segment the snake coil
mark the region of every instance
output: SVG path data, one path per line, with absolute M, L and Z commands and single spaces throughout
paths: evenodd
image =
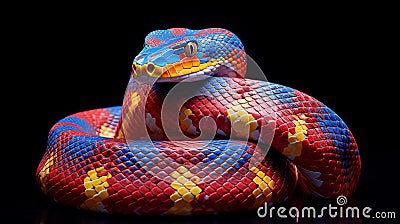
M 145 38 L 145 47 L 134 60 L 131 75 L 122 106 L 90 110 L 71 115 L 58 121 L 49 132 L 47 149 L 37 169 L 37 180 L 45 194 L 59 203 L 84 209 L 112 213 L 137 214 L 161 214 L 180 215 L 238 211 L 255 209 L 267 202 L 278 203 L 290 199 L 297 186 L 305 193 L 325 198 L 334 198 L 340 196 L 349 196 L 354 193 L 359 179 L 361 162 L 357 144 L 349 129 L 336 113 L 314 98 L 292 88 L 273 83 L 245 78 L 247 60 L 243 45 L 237 36 L 228 30 L 217 28 L 199 30 L 175 29 L 153 31 Z M 175 95 L 174 102 L 168 104 L 176 107 L 178 111 L 163 118 L 163 102 L 167 100 L 168 92 L 182 82 L 192 97 Z M 198 138 L 210 131 L 200 127 L 202 118 L 210 119 L 217 126 L 210 132 L 217 133 L 213 139 Z M 182 134 L 176 138 L 167 135 L 171 130 Z M 267 154 L 264 146 L 272 146 Z M 149 83 L 142 80 L 155 80 Z

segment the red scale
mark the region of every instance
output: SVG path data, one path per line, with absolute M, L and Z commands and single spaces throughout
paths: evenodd
M 229 191 L 224 188 L 219 187 L 219 188 L 216 189 L 216 192 L 221 196 L 227 193 Z

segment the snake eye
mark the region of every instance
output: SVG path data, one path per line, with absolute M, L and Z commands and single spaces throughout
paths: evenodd
M 197 42 L 193 41 L 189 41 L 191 42 L 188 42 L 184 48 L 184 50 L 186 57 L 190 57 L 194 56 L 197 52 L 198 48 Z

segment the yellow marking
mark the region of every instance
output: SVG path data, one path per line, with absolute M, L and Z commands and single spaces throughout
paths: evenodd
M 270 177 L 266 175 L 263 179 L 264 182 L 268 182 L 267 183 L 271 181 L 271 178 Z
M 308 118 L 303 114 L 299 116 L 294 115 L 292 116 L 296 119 L 292 121 L 295 125 L 295 133 L 293 134 L 289 132 L 288 133 L 288 142 L 289 142 L 288 146 L 284 148 L 282 154 L 286 156 L 296 157 L 301 155 L 302 149 L 302 142 L 307 136 L 307 132 L 308 128 L 307 128 L 305 119 Z
M 106 137 L 111 138 L 115 136 L 115 130 L 109 127 L 108 128 L 109 124 L 107 123 L 103 124 L 100 128 L 99 135 L 102 137 Z
M 87 190 L 88 189 L 92 188 L 92 185 L 90 181 L 91 180 L 87 181 L 85 179 L 84 186 Z
M 255 167 L 251 167 L 251 169 L 250 170 L 254 173 L 258 173 L 259 169 Z
M 245 103 L 240 105 L 244 108 L 250 108 L 251 106 L 247 103 Z
M 189 202 L 193 200 L 194 196 L 189 192 L 185 194 L 182 196 L 182 199 L 187 202 Z
M 179 180 L 177 181 L 183 184 L 185 184 L 188 180 L 183 176 L 180 176 L 180 178 L 179 176 L 177 180 Z
M 245 97 L 245 99 L 248 103 L 249 102 L 253 101 L 253 98 L 251 97 Z
M 246 123 L 252 120 L 253 118 L 253 116 L 249 114 L 245 115 L 240 116 L 240 120 L 242 123 Z
M 129 105 L 129 109 L 125 116 L 124 117 L 121 130 L 119 131 L 118 136 L 121 138 L 125 138 L 126 132 L 125 134 L 122 132 L 127 131 L 127 128 L 125 127 L 130 127 L 132 123 L 131 120 L 132 115 L 140 101 L 140 96 L 139 96 L 137 91 L 136 91 L 132 93 L 131 98 L 131 105 Z M 101 136 L 101 133 L 100 134 Z
M 182 75 L 186 75 L 191 73 L 191 69 L 188 69 L 186 68 L 180 71 L 181 76 Z
M 200 70 L 199 67 L 193 67 L 191 69 L 190 67 L 190 71 L 193 73 L 196 72 Z
M 251 171 L 256 175 L 253 180 L 253 182 L 257 184 L 257 188 L 252 191 L 253 195 L 256 199 L 254 205 L 253 203 L 253 207 L 258 207 L 266 202 L 270 202 L 271 200 L 272 195 L 272 191 L 274 187 L 274 181 L 265 173 L 259 169 L 255 167 L 251 167 L 250 170 Z
M 246 123 L 250 125 L 250 130 L 255 130 L 257 127 L 257 121 L 255 120 L 251 120 L 253 121 L 248 121 L 250 122 Z
M 85 190 L 85 194 L 88 198 L 92 198 L 96 193 L 96 191 L 92 189 L 87 189 Z
M 175 181 L 173 182 L 172 182 L 170 186 L 174 189 L 177 190 L 181 187 L 182 187 L 182 184 L 176 181 Z
M 183 195 L 187 193 L 188 191 L 186 187 L 182 187 L 177 190 L 180 195 Z
M 237 111 L 238 116 L 243 117 L 241 116 L 248 115 L 248 113 L 243 109 L 241 109 Z
M 109 178 L 107 176 L 103 176 L 99 178 L 101 179 L 100 180 L 103 182 L 104 182 Z
M 47 193 L 47 188 L 45 182 L 45 178 L 50 172 L 50 168 L 54 163 L 54 161 L 56 157 L 54 153 L 55 152 L 51 152 L 48 159 L 46 160 L 45 164 L 41 170 L 40 173 L 40 177 L 39 177 L 41 184 L 42 190 L 46 195 Z
M 289 143 L 292 143 L 297 141 L 297 140 L 296 136 L 291 134 L 290 132 L 289 135 L 288 139 Z
M 237 111 L 243 110 L 243 108 L 239 105 L 235 105 L 237 106 L 233 106 L 232 109 L 232 110 Z
M 196 185 L 200 182 L 200 178 L 191 173 L 185 166 L 181 166 L 176 169 L 178 170 L 171 172 L 171 176 L 176 180 L 171 183 L 171 187 L 176 190 L 171 196 L 170 194 L 170 199 L 174 202 L 174 206 L 169 209 L 165 214 L 181 215 L 190 214 L 192 208 L 190 204 L 202 191 L 202 189 Z M 181 112 L 186 110 L 184 108 Z
M 296 126 L 295 128 L 295 132 L 298 133 L 303 131 L 301 127 L 302 126 Z
M 262 178 L 261 180 L 257 175 L 253 180 L 253 182 L 254 182 L 258 185 L 262 182 Z M 261 170 L 260 172 L 262 172 Z
M 257 171 L 257 176 L 261 178 L 264 178 L 265 177 L 265 173 L 261 171 L 259 171 L 258 173 Z
M 261 189 L 259 188 L 255 188 L 257 189 L 253 190 L 253 195 L 257 197 L 260 193 L 261 195 Z
M 298 132 L 300 133 L 296 133 L 296 137 L 298 140 L 299 141 L 303 141 L 305 138 L 305 136 L 303 132 Z
M 243 109 L 241 105 L 236 105 L 238 106 L 233 106 L 227 110 L 228 114 L 228 119 L 231 123 L 231 126 L 238 136 L 246 138 L 247 137 L 251 135 L 257 128 L 257 122 L 251 114 L 247 113 L 247 111 Z
M 205 63 L 199 65 L 199 69 L 202 70 L 208 67 L 209 66 Z
M 283 152 L 281 153 L 284 154 L 286 156 L 291 156 L 296 157 L 301 155 L 302 147 L 302 142 L 296 142 L 294 143 L 289 143 L 289 146 L 284 148 Z
M 263 194 L 266 196 L 272 193 L 271 189 L 268 187 L 267 187 L 263 190 Z
M 237 101 L 241 104 L 244 104 L 248 102 L 244 99 L 240 99 Z
M 192 61 L 192 65 L 197 67 L 200 66 L 200 60 L 198 59 L 193 59 Z
M 182 107 L 179 113 L 179 117 L 180 125 L 181 130 L 185 133 L 189 132 L 193 132 L 194 131 L 190 131 L 190 128 L 195 126 L 192 125 L 192 121 L 188 116 L 193 113 L 192 112 L 191 110 L 185 107 Z M 187 171 L 184 171 L 180 172 L 178 169 L 180 173 L 185 172 Z M 174 178 L 176 178 L 175 176 Z
M 188 169 L 186 167 L 182 166 L 181 166 L 177 168 L 177 171 L 181 174 L 188 172 Z
M 103 204 L 102 205 L 102 200 L 103 200 L 109 196 L 107 189 L 109 186 L 107 180 L 113 176 L 109 173 L 100 177 L 98 177 L 98 173 L 96 172 L 100 172 L 104 170 L 104 167 L 100 167 L 95 169 L 94 169 L 87 172 L 88 176 L 84 178 L 84 180 L 85 194 L 88 199 L 86 199 L 84 203 L 82 203 L 80 207 L 83 209 L 87 209 L 95 211 L 106 211 Z
M 269 188 L 273 189 L 274 187 L 274 182 L 272 179 L 268 184 Z
M 101 180 L 100 179 L 96 179 L 92 181 L 92 185 L 95 187 L 101 184 Z
M 170 197 L 171 200 L 175 202 L 176 201 L 181 198 L 178 192 L 174 192 L 176 193 L 173 193 Z
M 189 116 L 191 113 L 192 115 L 192 113 L 191 109 L 188 109 L 184 110 L 184 115 Z M 184 168 L 184 167 L 183 166 L 183 168 Z
M 190 178 L 194 176 L 195 175 L 190 172 L 191 171 L 186 171 L 188 172 L 183 173 L 183 176 L 187 178 Z
M 191 189 L 196 186 L 196 184 L 190 181 L 186 182 L 184 185 L 187 189 Z
M 132 105 L 130 106 L 133 106 L 134 109 L 138 104 L 140 101 L 140 95 L 139 97 L 138 92 L 133 92 L 131 98 Z
M 90 175 L 90 179 L 93 180 L 94 180 L 98 179 L 97 174 L 98 173 L 93 173 L 95 174 Z
M 259 184 L 259 188 L 262 190 L 265 190 L 267 188 L 267 184 L 263 181 Z
M 173 171 L 171 174 L 171 178 L 172 176 L 175 180 L 176 179 L 181 175 L 176 171 Z
M 236 109 L 239 108 L 237 111 L 237 115 L 240 117 L 247 114 L 247 112 L 240 106 L 242 105 L 238 105 L 238 107 L 236 107 Z
M 132 71 L 135 77 L 138 77 L 136 76 L 141 75 L 141 66 L 139 65 L 135 62 L 133 63 L 132 64 Z
M 228 114 L 230 114 L 226 117 L 230 120 L 228 121 L 233 121 L 237 119 L 238 117 L 237 113 L 233 112 L 232 114 L 232 112 L 230 113 L 228 109 Z
M 95 188 L 96 192 L 99 192 L 105 189 L 104 186 L 100 185 L 97 185 Z
M 202 189 L 200 187 L 196 186 L 191 189 L 191 193 L 196 196 L 200 194 L 202 191 Z

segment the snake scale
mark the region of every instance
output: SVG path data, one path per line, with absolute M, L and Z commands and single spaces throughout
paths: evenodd
M 357 144 L 349 129 L 337 114 L 313 97 L 292 88 L 269 82 L 245 78 L 247 60 L 243 45 L 237 36 L 228 30 L 217 28 L 194 30 L 182 28 L 173 29 L 153 31 L 146 36 L 144 48 L 135 58 L 132 65 L 132 72 L 122 106 L 89 110 L 71 115 L 58 121 L 49 132 L 47 148 L 36 172 L 37 180 L 45 194 L 59 203 L 83 209 L 111 213 L 136 214 L 157 214 L 180 215 L 231 212 L 255 209 L 266 202 L 279 203 L 290 199 L 297 187 L 305 194 L 325 198 L 334 198 L 342 195 L 349 196 L 354 193 L 360 176 L 361 162 Z M 171 90 L 178 83 L 185 83 L 193 96 L 182 100 L 178 95 L 169 105 L 181 103 L 176 113 L 162 118 L 163 103 Z M 201 118 L 207 118 L 214 122 L 215 129 L 201 128 Z M 216 134 L 211 140 L 195 137 L 208 132 Z M 181 137 L 167 136 L 168 127 L 177 133 L 182 133 Z M 157 80 L 150 84 L 140 81 L 142 79 Z M 266 146 L 272 146 L 267 154 Z

